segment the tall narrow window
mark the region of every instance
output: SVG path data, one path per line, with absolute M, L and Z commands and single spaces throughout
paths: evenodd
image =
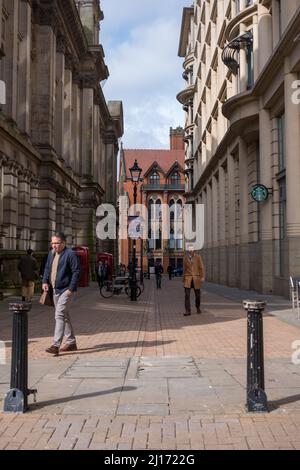
M 246 49 L 246 53 L 247 73 L 247 90 L 251 89 L 253 87 L 254 81 L 254 63 L 253 46 L 253 42 L 247 44 Z

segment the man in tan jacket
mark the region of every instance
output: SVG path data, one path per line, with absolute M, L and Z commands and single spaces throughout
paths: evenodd
M 195 292 L 195 297 L 197 313 L 201 313 L 200 305 L 201 297 L 200 293 L 201 283 L 204 281 L 205 275 L 204 267 L 201 256 L 194 253 L 194 249 L 193 245 L 189 245 L 187 253 L 184 258 L 183 271 L 183 280 L 185 291 L 185 316 L 191 315 L 190 294 L 191 288 L 193 288 Z

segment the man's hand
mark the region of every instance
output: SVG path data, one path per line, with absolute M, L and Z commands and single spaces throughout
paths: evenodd
M 73 294 L 74 293 L 70 290 L 68 290 L 66 291 L 68 296 L 71 297 Z
M 43 291 L 47 292 L 49 289 L 49 285 L 46 283 L 45 283 L 41 285 L 43 286 L 42 287 Z
M 204 282 L 205 280 L 205 278 L 201 278 L 201 282 Z

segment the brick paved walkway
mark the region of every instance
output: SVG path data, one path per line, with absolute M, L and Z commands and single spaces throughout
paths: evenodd
M 156 290 L 153 281 L 146 280 L 146 290 L 136 304 L 122 296 L 107 300 L 101 298 L 96 288 L 81 289 L 72 307 L 72 316 L 79 348 L 77 352 L 64 353 L 55 358 L 45 354 L 44 349 L 51 344 L 53 329 L 53 310 L 35 303 L 29 317 L 30 386 L 36 385 L 38 389 L 38 404 L 31 406 L 30 411 L 23 415 L 0 414 L 0 449 L 238 449 L 300 449 L 300 366 L 291 364 L 292 342 L 300 338 L 300 328 L 282 321 L 277 317 L 266 313 L 264 320 L 266 371 L 266 386 L 271 412 L 263 415 L 247 415 L 244 410 L 246 364 L 246 317 L 240 301 L 230 296 L 230 290 L 216 293 L 211 285 L 203 293 L 202 305 L 204 310 L 202 315 L 183 316 L 183 291 L 180 279 L 171 281 L 164 279 L 162 290 Z M 0 306 L 1 341 L 6 341 L 8 357 L 11 337 L 11 317 L 5 300 Z M 2 398 L 9 387 L 9 365 L 0 366 L 0 390 Z M 285 311 L 290 305 L 287 301 L 275 298 L 271 299 L 277 310 Z

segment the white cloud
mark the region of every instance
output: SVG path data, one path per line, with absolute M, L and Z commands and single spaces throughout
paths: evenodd
M 169 126 L 175 127 L 183 123 L 184 115 L 181 107 L 176 98 L 176 94 L 185 86 L 185 82 L 181 79 L 182 61 L 177 56 L 182 10 L 186 3 L 182 0 L 167 0 L 163 2 L 155 0 L 128 0 L 118 1 L 118 8 L 116 12 L 113 7 L 117 5 L 114 0 L 102 1 L 102 6 L 105 16 L 102 26 L 103 34 L 103 43 L 107 62 L 110 72 L 110 76 L 104 87 L 104 92 L 107 99 L 122 99 L 124 104 L 125 123 L 124 146 L 128 148 L 168 148 L 169 142 Z M 108 40 L 106 45 L 105 38 L 115 33 L 113 40 Z M 116 21 L 110 23 L 112 13 Z M 107 30 L 104 29 L 107 20 Z M 175 4 L 177 8 L 171 8 Z

